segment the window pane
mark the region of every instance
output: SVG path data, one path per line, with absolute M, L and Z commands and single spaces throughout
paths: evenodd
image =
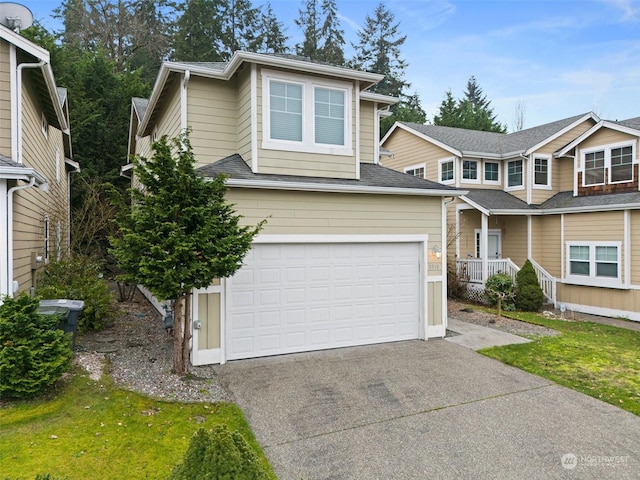
M 485 181 L 498 181 L 499 179 L 498 174 L 499 176 L 499 165 L 496 163 L 485 163 Z
M 617 263 L 596 263 L 596 276 L 601 277 L 609 277 L 618 278 L 618 267 Z
M 477 161 L 463 161 L 463 179 L 474 180 L 478 179 L 477 172 Z
M 632 153 L 632 148 L 630 145 L 629 147 L 615 148 L 611 150 L 611 169 L 610 173 L 611 177 L 610 182 L 621 182 L 633 180 Z
M 315 142 L 322 144 L 345 145 L 345 112 L 344 103 L 345 96 L 344 91 L 321 88 L 314 88 L 315 96 L 314 102 L 315 106 Z
M 589 260 L 589 246 L 570 246 L 570 260 Z
M 588 276 L 590 274 L 589 263 L 590 262 L 586 262 L 570 261 L 570 275 L 584 275 Z
M 302 86 L 298 85 L 272 81 L 270 84 L 270 138 L 274 139 L 294 141 L 302 141 Z
M 446 181 L 453 180 L 453 163 L 452 161 L 450 162 L 446 162 L 441 164 L 441 181 Z
M 522 160 L 513 161 L 508 163 L 508 187 L 516 186 L 520 186 L 523 184 L 522 169 Z
M 617 247 L 613 246 L 596 246 L 596 261 L 601 261 L 618 262 L 618 251 Z
M 589 185 L 600 184 L 604 183 L 604 151 L 598 151 L 585 154 L 585 174 L 584 184 Z
M 537 185 L 548 185 L 548 159 L 538 158 L 534 158 L 534 183 Z

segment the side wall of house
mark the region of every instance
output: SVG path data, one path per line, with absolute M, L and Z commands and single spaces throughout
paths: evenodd
M 9 43 L 0 39 L 0 153 L 6 157 L 11 159 L 11 103 L 10 80 L 10 56 L 9 52 L 10 48 Z
M 371 163 L 375 163 L 377 159 L 374 158 L 375 144 L 377 140 L 375 137 L 375 124 L 377 120 L 377 113 L 374 107 L 374 103 L 367 101 L 360 101 L 360 162 Z
M 24 76 L 22 101 L 23 105 L 23 161 L 24 165 L 35 169 L 46 178 L 48 185 L 48 192 L 35 187 L 19 191 L 14 194 L 13 240 L 14 256 L 14 267 L 13 272 L 14 280 L 18 281 L 20 290 L 27 290 L 32 284 L 31 257 L 32 253 L 53 259 L 59 258 L 67 252 L 68 216 L 68 184 L 64 161 L 64 149 L 61 131 L 51 126 L 46 129 L 46 136 L 42 129 L 42 106 L 38 100 L 31 76 L 34 72 L 30 72 Z M 49 250 L 45 253 L 45 226 L 48 222 L 48 240 Z
M 428 142 L 398 127 L 384 144 L 384 148 L 392 152 L 392 157 L 387 157 L 383 158 L 382 162 L 384 166 L 395 170 L 402 171 L 409 167 L 426 164 L 425 174 L 426 178 L 436 181 L 438 180 L 438 164 L 439 160 L 453 157 L 452 153 Z

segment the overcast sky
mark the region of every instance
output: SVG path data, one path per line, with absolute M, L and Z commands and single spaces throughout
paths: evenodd
M 462 96 L 470 76 L 474 74 L 500 121 L 513 131 L 516 106 L 521 101 L 525 108 L 524 121 L 526 128 L 593 110 L 602 118 L 620 120 L 640 116 L 640 0 L 578 0 L 568 1 L 546 0 L 529 1 L 521 0 L 385 0 L 385 5 L 400 23 L 400 33 L 408 35 L 402 53 L 410 65 L 405 75 L 413 91 L 417 91 L 430 121 L 437 112 L 446 91 L 450 88 L 455 98 Z M 363 25 L 367 14 L 372 14 L 379 2 L 359 0 L 336 0 L 347 42 L 346 56 L 353 53 L 349 43 L 357 41 L 356 32 Z M 301 41 L 300 34 L 293 22 L 301 5 L 301 0 L 271 0 L 274 12 L 285 25 L 292 44 Z M 21 0 L 42 23 L 50 29 L 60 27 L 50 16 L 57 2 Z

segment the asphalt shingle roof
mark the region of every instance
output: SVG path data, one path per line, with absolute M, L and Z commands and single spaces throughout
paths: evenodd
M 477 189 L 468 189 L 469 193 L 465 195 L 465 197 L 480 206 L 488 210 L 537 210 L 539 206 L 533 205 L 529 205 L 525 202 L 507 192 L 501 190 Z
M 315 177 L 289 175 L 253 173 L 249 167 L 239 154 L 235 154 L 214 163 L 198 168 L 199 173 L 208 177 L 215 177 L 221 174 L 228 175 L 230 179 L 272 181 L 326 185 L 355 186 L 367 187 L 398 188 L 422 190 L 435 190 L 456 192 L 457 189 L 390 169 L 380 165 L 365 163 L 360 163 L 360 180 L 350 179 Z
M 23 167 L 25 166 L 17 162 L 12 161 L 11 159 L 2 155 L 0 155 L 0 166 L 9 167 Z
M 617 205 L 640 204 L 640 192 L 619 193 L 581 196 L 573 196 L 573 192 L 561 192 L 555 195 L 542 204 L 539 208 L 546 209 L 554 209 L 590 207 L 603 207 Z
M 516 132 L 505 134 L 431 125 L 424 125 L 407 122 L 401 122 L 406 126 L 418 132 L 428 136 L 454 149 L 467 153 L 482 153 L 500 155 L 525 151 L 589 114 L 585 113 Z

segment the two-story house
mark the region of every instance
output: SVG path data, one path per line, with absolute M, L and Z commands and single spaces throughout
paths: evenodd
M 0 25 L 0 297 L 29 289 L 34 286 L 36 268 L 51 257 L 59 257 L 67 251 L 69 243 L 69 220 L 70 208 L 69 195 L 70 173 L 79 170 L 78 164 L 72 161 L 66 90 L 56 86 L 50 63 L 49 53 L 7 27 Z
M 527 258 L 532 261 L 546 296 L 551 302 L 570 310 L 640 320 L 640 194 L 638 182 L 638 140 L 640 133 L 640 119 L 617 122 L 603 121 L 591 112 L 509 134 L 502 134 L 428 125 L 396 123 L 380 143 L 390 153 L 383 158 L 383 163 L 391 168 L 469 191 L 449 206 L 450 255 L 455 257 L 457 274 L 479 293 L 487 277 L 499 271 L 514 275 Z
M 269 219 L 237 274 L 215 282 L 210 288 L 195 292 L 193 301 L 194 335 L 191 359 L 193 364 L 216 363 L 236 359 L 411 339 L 443 337 L 446 329 L 446 284 L 443 274 L 444 257 L 445 200 L 460 194 L 454 188 L 405 175 L 379 165 L 379 117 L 398 100 L 366 90 L 382 79 L 380 75 L 307 61 L 296 57 L 236 52 L 228 63 L 164 63 L 149 99 L 134 99 L 132 107 L 129 153 L 150 157 L 152 141 L 165 134 L 172 138 L 188 128 L 199 171 L 206 177 L 227 175 L 227 198 L 248 225 Z

